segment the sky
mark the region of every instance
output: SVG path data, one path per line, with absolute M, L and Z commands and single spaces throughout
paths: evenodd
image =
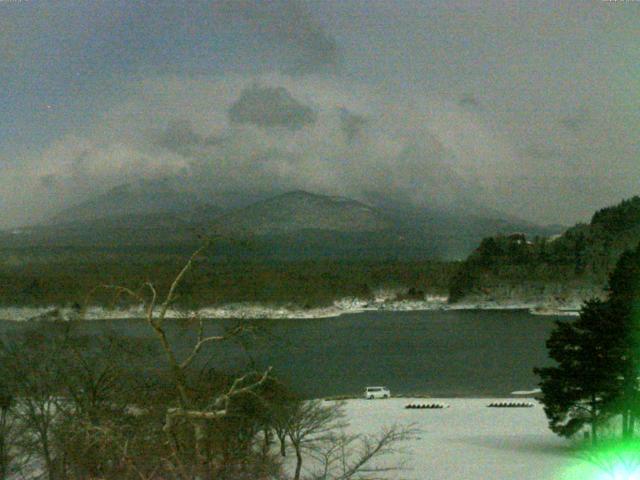
M 298 188 L 324 194 L 348 196 L 375 205 L 408 205 L 412 207 L 494 212 L 540 223 L 570 224 L 588 220 L 595 210 L 640 193 L 640 1 L 392 1 L 216 0 L 212 1 L 0 0 L 0 229 L 41 222 L 61 209 L 127 182 L 167 179 L 223 208 Z

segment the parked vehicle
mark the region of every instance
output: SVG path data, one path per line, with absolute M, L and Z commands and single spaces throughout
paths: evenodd
M 371 399 L 382 398 L 380 399 L 390 398 L 391 394 L 389 388 L 382 386 L 370 386 L 365 388 L 365 398 Z

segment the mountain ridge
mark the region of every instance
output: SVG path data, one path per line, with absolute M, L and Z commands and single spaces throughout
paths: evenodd
M 60 212 L 46 224 L 22 229 L 18 235 L 0 235 L 0 244 L 7 246 L 28 245 L 114 247 L 177 245 L 195 245 L 204 234 L 223 238 L 226 243 L 223 249 L 228 257 L 306 258 L 397 258 L 416 259 L 423 258 L 458 259 L 467 255 L 482 237 L 500 232 L 526 231 L 534 235 L 548 235 L 544 227 L 475 215 L 457 215 L 433 209 L 418 208 L 407 205 L 372 205 L 344 196 L 330 196 L 298 189 L 273 196 L 227 211 L 218 208 L 183 188 L 176 187 L 170 181 L 124 184 Z M 246 237 L 251 237 L 255 249 L 249 253 L 231 245 Z
M 46 223 L 50 225 L 60 225 L 72 223 L 92 223 L 98 220 L 112 218 L 124 218 L 130 216 L 142 216 L 147 215 L 156 216 L 163 215 L 172 216 L 190 216 L 193 212 L 208 211 L 210 216 L 221 213 L 220 209 L 201 200 L 194 194 L 177 189 L 168 182 L 155 182 L 147 181 L 122 184 L 112 188 L 104 193 L 97 195 L 75 205 L 66 208 L 56 214 Z
M 233 210 L 219 217 L 212 226 L 214 231 L 230 233 L 273 234 L 307 230 L 324 230 L 345 232 L 366 231 L 376 231 L 391 228 L 392 224 L 382 213 L 373 207 L 347 197 L 322 195 L 301 190 L 294 190 L 252 204 L 243 208 Z

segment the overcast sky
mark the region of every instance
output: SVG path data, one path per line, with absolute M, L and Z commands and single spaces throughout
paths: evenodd
M 572 223 L 589 219 L 594 210 L 640 192 L 640 2 L 575 0 L 557 1 L 348 1 L 240 0 L 236 1 L 14 0 L 0 3 L 0 228 L 38 222 L 56 210 L 127 181 L 170 177 L 186 188 L 205 193 L 214 204 L 229 205 L 260 196 L 301 188 L 320 193 L 346 195 L 375 204 L 404 202 L 420 207 L 461 208 L 476 204 L 540 223 Z

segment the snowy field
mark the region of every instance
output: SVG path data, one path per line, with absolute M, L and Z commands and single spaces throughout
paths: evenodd
M 396 462 L 403 460 L 406 470 L 392 474 L 387 478 L 421 480 L 562 480 L 611 478 L 597 474 L 596 470 L 576 456 L 574 443 L 558 437 L 550 431 L 541 405 L 532 399 L 518 399 L 514 401 L 535 403 L 533 408 L 487 408 L 489 402 L 505 399 L 415 399 L 394 398 L 387 400 L 348 400 L 345 409 L 352 433 L 372 434 L 384 427 L 396 424 L 413 424 L 421 430 L 416 439 L 410 440 L 404 444 L 404 452 L 387 461 Z M 451 405 L 444 409 L 404 409 L 405 405 L 412 403 L 436 402 Z

